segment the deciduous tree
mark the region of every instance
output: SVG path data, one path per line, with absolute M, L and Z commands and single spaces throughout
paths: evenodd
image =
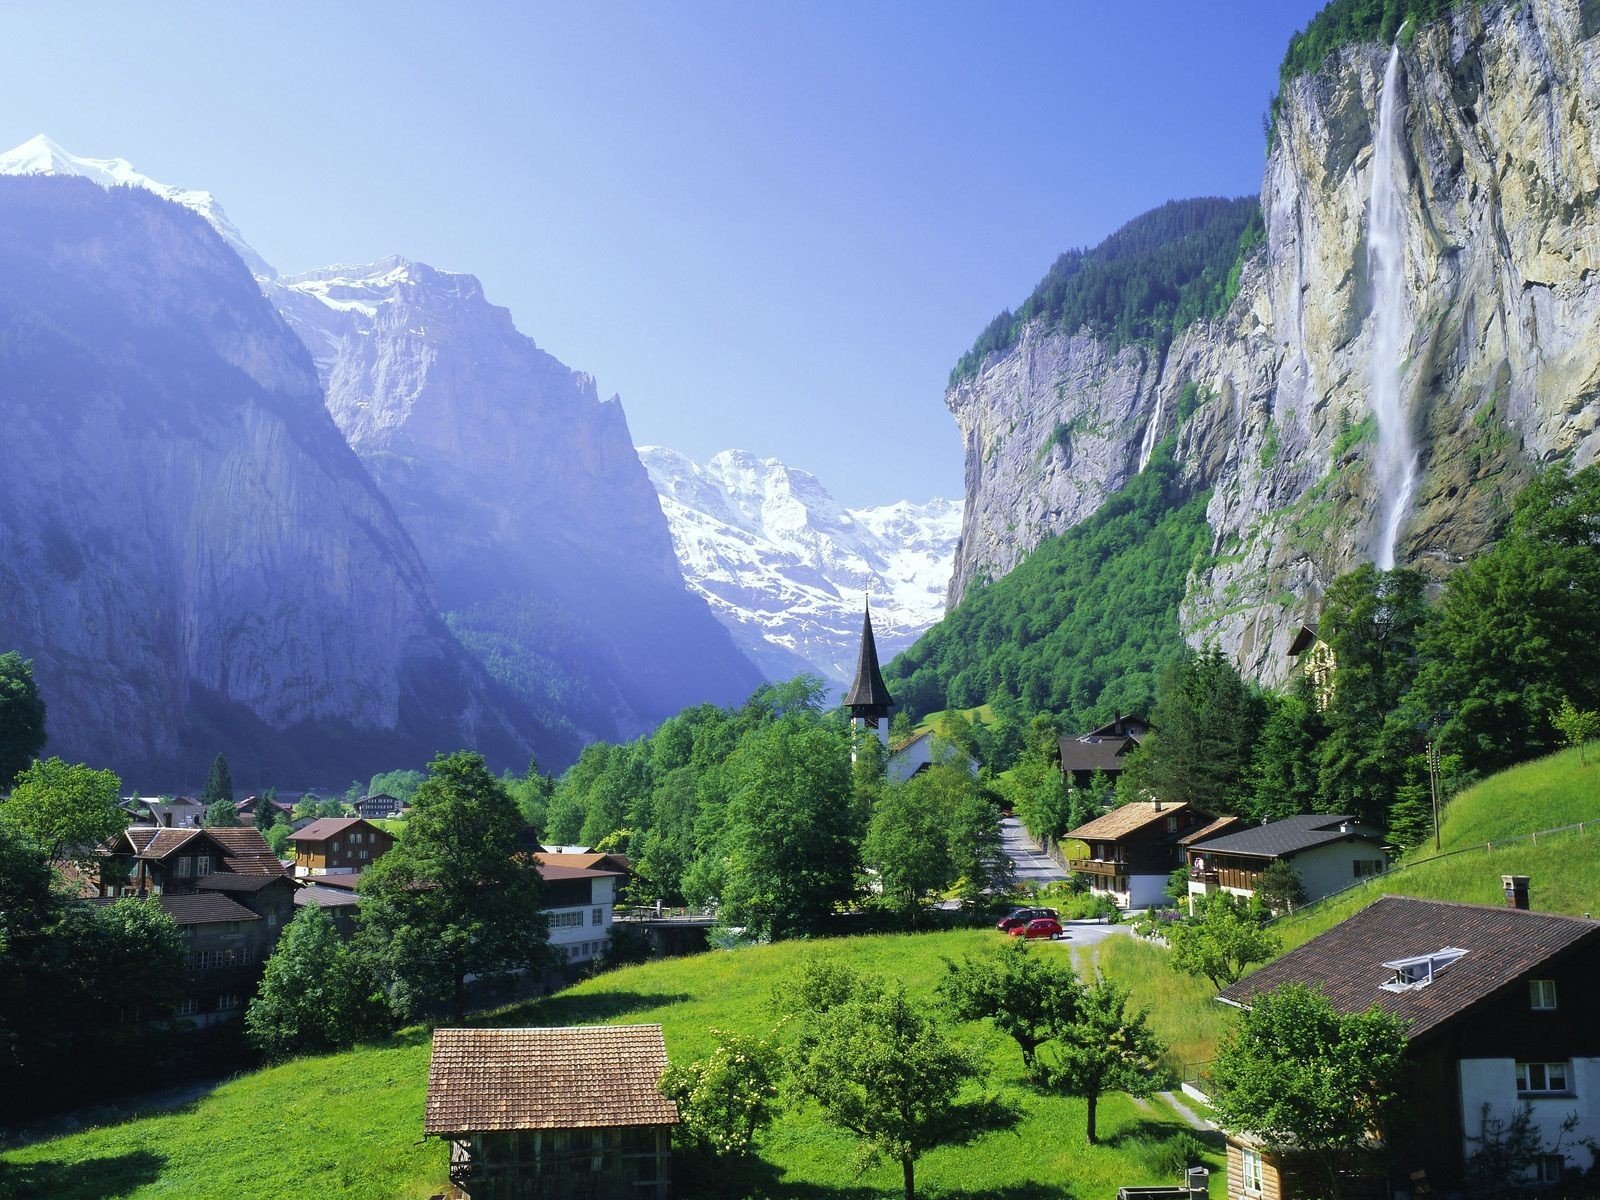
M 792 1072 L 801 1093 L 817 1102 L 830 1122 L 854 1134 L 865 1152 L 863 1166 L 881 1156 L 900 1163 L 904 1200 L 915 1200 L 915 1162 L 924 1152 L 957 1136 L 960 1128 L 957 1098 L 964 1083 L 979 1076 L 979 1068 L 905 992 L 903 986 L 886 986 L 873 977 L 851 977 L 841 999 L 836 992 L 824 1008 L 801 1011 L 801 1029 L 792 1058 Z
M 34 762 L 20 773 L 9 797 L 0 803 L 0 821 L 23 833 L 53 860 L 69 858 L 86 863 L 94 861 L 94 849 L 125 828 L 128 818 L 118 804 L 120 781 L 113 772 L 67 763 L 54 757 Z
M 1569 747 L 1577 747 L 1580 752 L 1580 763 L 1586 765 L 1586 745 L 1600 736 L 1600 712 L 1589 710 L 1580 710 L 1573 705 L 1570 699 L 1564 696 L 1552 718 L 1552 722 Z
M 1271 1149 L 1293 1149 L 1310 1156 L 1320 1167 L 1331 1196 L 1338 1198 L 1343 1170 L 1350 1157 L 1363 1149 L 1373 1131 L 1387 1128 L 1404 1064 L 1405 1022 L 1375 1005 L 1361 1013 L 1341 1014 L 1321 993 L 1302 984 L 1288 984 L 1256 997 L 1222 1044 L 1212 1070 L 1215 1106 L 1224 1127 L 1257 1136 Z
M 1171 926 L 1166 935 L 1172 949 L 1171 960 L 1173 967 L 1186 973 L 1205 976 L 1220 990 L 1237 981 L 1247 966 L 1272 959 L 1278 951 L 1277 937 L 1262 925 L 1263 913 L 1227 893 L 1219 892 L 1197 901 L 1194 918 Z
M 1146 1096 L 1156 1087 L 1156 1072 L 1166 1047 L 1148 1026 L 1146 1010 L 1128 1011 L 1129 991 L 1101 974 L 1092 983 L 1080 989 L 1072 1015 L 1056 1029 L 1056 1036 L 1040 1056 L 1047 1085 L 1056 1090 L 1086 1099 L 1086 1137 L 1090 1145 L 1097 1144 L 1096 1116 L 1099 1097 L 1109 1091 L 1122 1091 L 1134 1096 Z
M 466 1010 L 466 976 L 489 978 L 513 969 L 542 966 L 548 949 L 540 876 L 533 866 L 515 858 L 522 818 L 510 796 L 476 753 L 463 751 L 433 759 L 427 780 L 419 787 L 406 828 L 393 849 L 369 867 L 359 886 L 363 897 L 361 939 L 388 991 L 392 1006 L 408 1017 L 443 1006 L 458 1020 Z
M 684 1064 L 670 1064 L 660 1083 L 661 1092 L 677 1104 L 681 1120 L 680 1129 L 704 1152 L 717 1157 L 746 1158 L 758 1133 L 770 1124 L 776 1114 L 783 1064 L 777 1045 L 766 1040 L 712 1028 L 715 1046 L 710 1056 Z
M 967 957 L 960 962 L 945 959 L 946 974 L 939 984 L 938 994 L 959 1019 L 973 1021 L 987 1019 L 1018 1044 L 1029 1078 L 1038 1078 L 1037 1049 L 1074 1018 L 1082 986 L 1076 973 L 1063 956 L 1053 955 L 1047 959 L 1032 952 L 1020 939 L 1010 939 L 998 952 L 979 958 Z
M 245 1014 L 246 1033 L 267 1060 L 278 1060 L 297 1054 L 315 1054 L 345 1047 L 364 1037 L 379 1035 L 388 1028 L 389 1015 L 373 974 L 361 956 L 341 939 L 331 920 L 319 907 L 302 907 L 284 930 L 267 963 L 257 995 Z

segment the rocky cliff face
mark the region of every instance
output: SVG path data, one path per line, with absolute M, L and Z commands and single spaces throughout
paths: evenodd
M 515 724 L 509 702 L 450 634 L 435 608 L 425 567 L 397 519 L 329 419 L 309 357 L 261 296 L 241 260 L 198 217 L 142 191 L 102 189 L 81 179 L 0 179 L 0 415 L 9 451 L 0 489 L 0 640 L 31 658 L 48 707 L 49 752 L 113 767 L 146 789 L 194 784 L 218 750 L 228 753 L 236 778 L 352 778 L 462 745 L 479 746 L 499 763 L 520 765 L 533 747 L 553 753 L 558 742 Z
M 1267 238 L 1246 264 L 1237 298 L 1224 318 L 1190 326 L 1158 364 L 1137 348 L 1115 356 L 1069 331 L 1037 329 L 947 396 L 967 443 L 968 510 L 951 600 L 977 578 L 1003 572 L 1039 540 L 1074 524 L 1137 466 L 1154 440 L 1172 435 L 1191 483 L 1212 489 L 1213 556 L 1192 578 L 1183 618 L 1191 642 L 1215 641 L 1247 671 L 1271 682 L 1284 677 L 1286 640 L 1332 578 L 1374 555 L 1381 505 L 1372 465 L 1379 449 L 1372 414 L 1374 298 L 1367 257 L 1375 138 L 1389 46 L 1349 46 L 1285 91 L 1261 191 Z M 1495 537 L 1508 498 L 1536 463 L 1568 455 L 1584 466 L 1600 452 L 1594 429 L 1600 414 L 1600 169 L 1600 6 L 1586 0 L 1490 1 L 1403 36 L 1399 68 L 1403 98 L 1394 153 L 1403 237 L 1398 304 L 1400 396 L 1418 448 L 1418 486 L 1400 524 L 1395 560 L 1438 576 Z
M 262 284 L 311 352 L 326 386 L 328 409 L 415 540 L 456 631 L 500 676 L 552 717 L 563 716 L 584 736 L 629 737 L 691 703 L 738 703 L 760 683 L 760 676 L 682 579 L 665 518 L 632 443 L 620 401 L 599 399 L 592 377 L 567 368 L 516 330 L 507 310 L 488 303 L 476 278 L 394 258 L 364 267 L 338 267 Z
M 746 653 L 775 681 L 805 671 L 822 676 L 841 692 L 852 679 L 858 654 L 863 597 L 870 592 L 878 648 L 885 662 L 939 619 L 960 517 L 959 507 L 946 500 L 845 509 L 810 473 L 740 451 L 723 451 L 702 465 L 668 448 L 641 447 L 639 453 L 659 495 L 683 573 Z

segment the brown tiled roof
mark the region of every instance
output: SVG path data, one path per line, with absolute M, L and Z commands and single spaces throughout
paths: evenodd
M 587 879 L 625 876 L 625 872 L 613 870 L 595 869 L 541 863 L 535 864 L 542 879 L 547 881 L 577 879 Z
M 253 873 L 242 873 L 222 872 L 199 878 L 194 881 L 197 888 L 208 891 L 244 893 L 258 892 L 282 879 L 287 878 L 284 874 L 272 875 Z
M 424 1128 L 426 1135 L 522 1129 L 588 1128 L 676 1124 L 677 1109 L 657 1088 L 668 1063 L 660 1024 L 545 1028 L 477 1029 L 435 1029 L 433 1037 Z
M 294 897 L 294 904 L 299 907 L 312 906 L 327 908 L 354 907 L 360 904 L 360 897 L 353 892 L 313 885 L 296 889 Z
M 353 871 L 311 876 L 300 876 L 301 881 L 308 884 L 313 883 L 317 885 L 352 891 L 357 889 L 364 872 Z
M 136 855 L 143 858 L 158 859 L 164 858 L 195 838 L 209 836 L 206 832 L 197 828 L 132 827 L 125 831 Z
M 1583 919 L 1498 907 L 1384 896 L 1339 924 L 1221 992 L 1219 1000 L 1247 1006 L 1256 995 L 1290 981 L 1318 985 L 1339 1012 L 1362 1012 L 1373 1004 L 1412 1021 L 1408 1035 L 1414 1040 L 1524 977 L 1541 964 L 1584 943 L 1589 952 L 1600 950 L 1600 923 Z M 1405 991 L 1390 991 L 1381 986 L 1395 975 L 1384 963 L 1433 953 L 1444 948 L 1464 949 L 1467 954 L 1436 970 L 1430 984 Z
M 276 876 L 284 874 L 283 865 L 272 852 L 262 833 L 254 827 L 214 827 L 207 830 L 208 834 L 223 847 L 228 870 L 240 874 L 253 874 Z
M 1179 839 L 1179 844 L 1186 847 L 1237 829 L 1246 823 L 1240 818 L 1235 816 L 1222 816 Z
M 165 894 L 157 898 L 157 903 L 180 926 L 226 922 L 259 920 L 260 916 L 225 896 L 214 892 L 198 892 L 191 894 L 175 895 Z
M 1189 806 L 1185 803 L 1170 804 L 1147 801 L 1134 801 L 1113 810 L 1066 834 L 1068 838 L 1083 840 L 1115 840 L 1185 811 Z
M 535 855 L 536 862 L 547 867 L 570 867 L 624 874 L 631 873 L 631 862 L 625 855 L 609 853 L 586 853 L 582 854 L 541 851 Z
M 296 842 L 319 842 L 338 835 L 358 824 L 367 824 L 361 817 L 325 817 L 316 820 L 299 830 L 289 835 L 289 840 Z

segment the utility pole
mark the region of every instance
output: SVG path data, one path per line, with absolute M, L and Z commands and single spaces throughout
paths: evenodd
M 1427 744 L 1426 755 L 1430 784 L 1436 854 L 1441 851 L 1439 776 L 1440 757 L 1437 741 L 1431 738 Z

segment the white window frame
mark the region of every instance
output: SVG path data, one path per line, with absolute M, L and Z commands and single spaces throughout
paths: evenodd
M 1519 1062 L 1515 1064 L 1516 1089 L 1520 1097 L 1565 1096 L 1573 1095 L 1571 1061 Z M 1558 1086 L 1552 1081 L 1557 1078 L 1560 1082 Z
M 592 909 L 592 915 L 591 924 L 595 926 L 603 925 L 604 921 L 604 913 L 603 908 L 597 907 Z
M 1558 999 L 1556 981 L 1549 979 L 1529 979 L 1530 1008 L 1535 1011 L 1552 1011 L 1558 1008 Z
M 1241 1172 L 1244 1192 L 1260 1195 L 1264 1190 L 1263 1158 L 1258 1150 L 1241 1147 Z
M 199 856 L 195 861 L 195 873 L 197 877 L 203 877 L 212 874 L 212 858 L 208 855 Z
M 176 861 L 176 868 L 175 873 L 177 878 L 186 878 L 192 875 L 194 868 L 194 860 L 189 856 L 180 856 Z

